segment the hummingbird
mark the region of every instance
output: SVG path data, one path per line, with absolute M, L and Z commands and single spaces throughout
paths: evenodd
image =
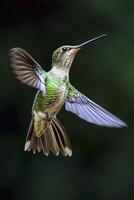
M 31 116 L 31 120 L 26 139 L 24 150 L 27 151 L 31 151 L 34 153 L 43 151 L 44 155 L 49 156 L 50 151 L 57 156 L 61 153 L 65 156 L 72 156 L 72 149 L 70 141 L 66 131 L 60 121 L 58 120 L 57 115 L 65 103 L 65 109 L 75 114 L 79 117 L 91 123 L 102 126 L 111 127 L 116 127 L 118 128 L 127 126 L 127 124 L 117 117 L 109 112 L 105 109 L 95 103 L 80 92 L 70 83 L 69 78 L 69 72 L 73 61 L 77 52 L 81 49 L 100 38 L 107 36 L 104 34 L 89 40 L 79 45 L 71 46 L 73 45 L 65 45 L 55 50 L 52 55 L 52 65 L 51 70 L 47 72 L 35 61 L 31 55 L 21 48 L 16 47 L 10 50 L 9 56 L 11 66 L 18 79 L 25 84 L 29 85 L 37 89 L 37 93 L 34 100 L 32 108 Z

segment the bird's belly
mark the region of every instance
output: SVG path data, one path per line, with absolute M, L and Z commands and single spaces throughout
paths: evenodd
M 51 101 L 50 101 L 48 106 L 46 107 L 44 111 L 49 113 L 50 116 L 51 114 L 56 112 L 56 113 L 60 110 L 64 103 L 66 97 L 66 93 L 62 91 L 62 92 L 55 96 L 53 97 L 55 98 L 51 98 Z

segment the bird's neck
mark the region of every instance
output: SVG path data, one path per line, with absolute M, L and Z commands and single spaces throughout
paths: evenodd
M 59 67 L 55 65 L 55 66 L 52 67 L 51 72 L 51 73 L 64 82 L 67 82 L 69 79 L 69 68 L 65 68 Z

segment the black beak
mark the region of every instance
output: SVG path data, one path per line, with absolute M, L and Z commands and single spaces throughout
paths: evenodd
M 80 49 L 92 42 L 94 42 L 94 41 L 103 37 L 107 36 L 107 34 L 103 34 L 99 36 L 89 40 L 79 45 L 75 46 L 76 49 Z

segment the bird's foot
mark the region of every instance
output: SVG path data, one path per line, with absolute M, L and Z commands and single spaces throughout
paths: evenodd
M 55 112 L 53 113 L 49 116 L 48 112 L 42 112 L 44 113 L 40 112 L 39 113 L 39 117 L 40 115 L 41 119 L 44 119 L 46 121 L 50 121 L 56 119 L 56 113 Z
M 54 113 L 56 112 L 52 113 L 51 117 L 50 115 L 49 118 L 51 120 L 57 119 L 56 118 L 56 113 Z

